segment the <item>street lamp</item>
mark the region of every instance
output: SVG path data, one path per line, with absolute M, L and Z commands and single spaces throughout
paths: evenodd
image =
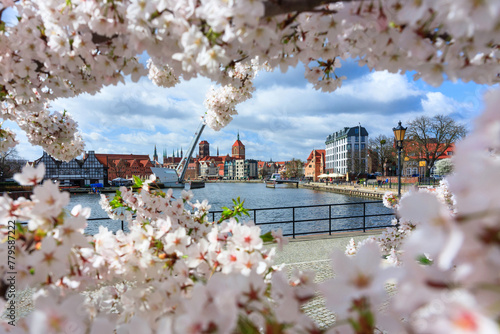
M 401 198 L 401 153 L 403 146 L 403 142 L 405 134 L 407 128 L 402 127 L 401 122 L 402 121 L 399 121 L 398 126 L 399 127 L 393 128 L 393 131 L 395 136 L 398 153 L 398 198 Z

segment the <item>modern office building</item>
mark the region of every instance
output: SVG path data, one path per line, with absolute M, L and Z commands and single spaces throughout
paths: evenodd
M 345 127 L 338 131 L 333 133 L 326 138 L 326 152 L 325 157 L 326 167 L 325 169 L 327 173 L 335 173 L 344 174 L 348 173 L 359 174 L 366 173 L 367 167 L 368 131 L 360 125 L 355 127 Z

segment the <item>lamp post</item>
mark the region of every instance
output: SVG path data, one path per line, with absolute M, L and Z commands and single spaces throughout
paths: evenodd
M 401 122 L 402 121 L 399 121 L 398 126 L 394 128 L 393 129 L 393 130 L 395 137 L 398 153 L 398 198 L 401 198 L 401 153 L 403 146 L 403 142 L 405 134 L 407 128 L 402 127 Z

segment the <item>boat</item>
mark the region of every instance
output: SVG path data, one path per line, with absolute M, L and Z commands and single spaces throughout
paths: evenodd
M 202 181 L 183 181 L 185 182 L 180 181 L 176 170 L 168 168 L 155 167 L 151 167 L 152 172 L 156 177 L 156 182 L 160 187 L 165 188 L 183 188 L 187 190 L 191 189 L 204 188 L 206 184 Z
M 156 177 L 156 181 L 157 183 L 161 183 L 165 188 L 184 188 L 183 182 L 179 183 L 179 179 L 176 170 L 168 168 L 152 167 L 151 168 L 151 169 L 153 173 Z

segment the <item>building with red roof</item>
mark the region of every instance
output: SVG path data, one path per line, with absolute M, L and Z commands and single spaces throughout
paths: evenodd
M 232 157 L 235 159 L 245 159 L 245 146 L 240 140 L 239 133 L 238 131 L 237 139 L 232 146 Z
M 308 158 L 304 168 L 305 177 L 310 179 L 316 182 L 321 174 L 325 173 L 325 150 L 312 150 Z
M 95 156 L 100 163 L 104 165 L 108 172 L 108 180 L 112 180 L 116 178 L 131 178 L 133 175 L 141 177 L 148 177 L 152 174 L 151 167 L 154 167 L 148 155 L 120 154 L 97 154 L 96 152 Z

